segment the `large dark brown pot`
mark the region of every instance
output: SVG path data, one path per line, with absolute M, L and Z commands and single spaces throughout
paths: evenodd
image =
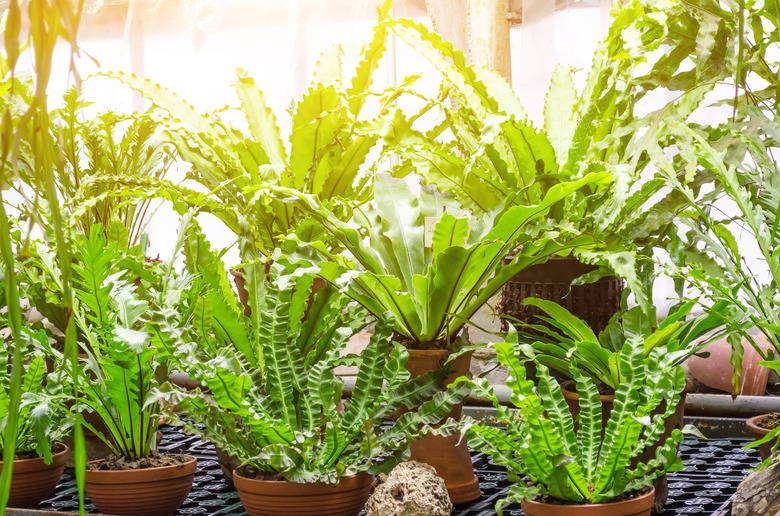
M 681 430 L 683 427 L 684 411 L 686 396 L 693 388 L 693 383 L 686 379 L 686 386 L 680 394 L 680 399 L 673 414 L 664 421 L 664 431 L 657 441 L 646 448 L 636 461 L 647 462 L 655 457 L 656 449 L 671 436 L 672 431 L 676 429 Z M 653 484 L 655 489 L 655 502 L 654 513 L 660 512 L 668 498 L 667 478 L 665 474 L 655 480 Z M 576 418 L 580 412 L 579 405 L 579 396 L 576 391 L 570 390 L 567 384 L 562 384 L 562 390 L 572 415 Z M 600 395 L 602 410 L 602 438 L 613 408 L 614 400 L 614 395 Z M 666 409 L 666 404 L 664 400 L 656 409 L 651 412 L 652 416 L 663 413 Z M 577 425 L 575 420 L 575 431 Z
M 513 277 L 503 288 L 498 308 L 498 312 L 531 324 L 549 325 L 536 317 L 542 312 L 536 307 L 521 305 L 525 298 L 533 297 L 556 302 L 584 321 L 597 333 L 604 329 L 613 315 L 619 311 L 621 296 L 624 289 L 624 280 L 614 276 L 606 276 L 592 283 L 581 285 L 570 285 L 573 280 L 598 268 L 594 265 L 585 264 L 572 257 L 552 257 L 547 262 L 526 268 Z
M 758 425 L 760 421 L 768 416 L 767 414 L 756 416 L 746 420 L 746 425 L 748 430 L 757 440 L 762 438 L 768 434 L 771 431 Z M 772 453 L 772 449 L 776 443 L 777 439 L 772 440 L 772 441 L 759 445 L 759 452 L 762 460 L 768 459 Z
M 241 468 L 237 468 L 233 473 L 234 483 L 240 499 L 249 516 L 276 516 L 283 515 L 306 516 L 357 516 L 363 508 L 370 495 L 373 477 L 366 473 L 345 477 L 336 485 L 321 483 L 298 483 L 282 481 L 252 479 L 241 476 Z
M 94 433 L 85 427 L 82 427 L 85 443 L 85 447 L 86 457 L 88 462 L 104 459 L 113 453 L 109 447 Z M 110 435 L 108 428 L 96 412 L 82 412 L 83 420 L 93 426 L 96 430 L 104 435 Z M 67 455 L 66 467 L 71 468 L 75 467 L 74 456 L 74 439 L 71 434 L 63 439 L 64 442 L 70 449 Z M 74 404 L 71 402 L 65 402 L 70 407 Z
M 222 450 L 220 447 L 216 446 L 215 449 L 218 462 L 225 478 L 226 483 L 229 485 L 234 485 L 233 476 L 233 471 L 243 463 L 238 458 Z
M 46 464 L 43 458 L 38 458 L 17 460 L 13 461 L 11 484 L 8 506 L 16 508 L 35 508 L 54 491 L 62 476 L 65 466 L 68 449 L 64 444 L 58 443 L 62 446 L 62 450 L 54 455 L 50 464 Z M 0 461 L 0 473 L 2 470 L 2 461 Z
M 106 514 L 121 515 L 170 516 L 184 501 L 190 493 L 198 461 L 192 456 L 187 456 L 190 460 L 183 464 L 155 468 L 115 471 L 86 471 L 86 479 L 85 488 L 87 496 L 99 511 Z
M 474 473 L 470 455 L 466 440 L 457 435 L 447 437 L 428 435 L 412 443 L 410 460 L 427 463 L 435 468 L 439 476 L 443 478 L 453 505 L 468 502 L 480 497 L 479 481 Z M 406 368 L 413 378 L 435 369 L 439 369 L 447 356 L 447 350 L 415 350 L 408 350 L 410 357 L 406 364 Z M 471 352 L 455 359 L 452 364 L 455 371 L 446 378 L 446 385 L 458 377 L 468 373 L 471 359 Z M 462 403 L 456 406 L 444 419 L 451 417 L 456 420 L 460 419 L 462 411 Z
M 528 500 L 521 503 L 522 508 L 526 516 L 650 516 L 655 493 L 652 489 L 648 492 L 636 498 L 614 503 L 586 505 L 567 505 L 547 504 Z

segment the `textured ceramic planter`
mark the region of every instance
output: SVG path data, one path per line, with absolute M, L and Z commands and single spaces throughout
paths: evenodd
M 283 481 L 249 479 L 240 475 L 241 468 L 234 470 L 233 479 L 241 501 L 249 516 L 277 516 L 284 515 L 307 516 L 357 516 L 363 508 L 370 495 L 373 477 L 365 473 L 342 478 L 338 485 L 333 485 L 322 483 L 307 483 L 303 484 Z
M 764 418 L 768 416 L 765 414 L 753 417 L 746 420 L 746 425 L 749 432 L 758 440 L 762 438 L 768 434 L 771 431 L 758 425 L 758 423 Z M 772 440 L 772 441 L 759 445 L 759 450 L 762 460 L 768 459 L 772 453 L 771 451 L 777 440 L 777 439 Z
M 620 302 L 624 286 L 624 280 L 614 276 L 606 276 L 592 283 L 571 286 L 571 282 L 579 276 L 597 270 L 596 266 L 583 263 L 572 257 L 554 257 L 542 264 L 530 266 L 517 274 L 503 286 L 498 311 L 503 315 L 508 315 L 527 323 L 549 325 L 535 316 L 544 313 L 536 307 L 522 305 L 523 299 L 531 297 L 553 301 L 559 304 L 584 321 L 597 333 L 606 327 L 610 319 L 620 308 Z
M 190 492 L 197 466 L 197 459 L 192 456 L 185 456 L 190 459 L 183 464 L 155 468 L 115 471 L 86 471 L 86 493 L 90 500 L 100 512 L 107 514 L 120 515 L 169 516 L 184 502 Z
M 607 504 L 579 505 L 567 505 L 547 504 L 534 501 L 525 501 L 520 504 L 526 516 L 650 516 L 655 493 L 652 488 L 650 491 L 636 498 L 619 502 Z
M 428 435 L 412 443 L 410 460 L 426 463 L 434 467 L 440 477 L 444 480 L 452 503 L 457 504 L 474 500 L 480 497 L 479 481 L 474 473 L 470 455 L 466 440 L 457 435 L 447 437 Z M 406 368 L 413 378 L 439 368 L 447 356 L 447 350 L 418 350 L 408 349 L 410 357 L 406 364 Z M 457 358 L 453 363 L 455 371 L 446 378 L 445 384 L 449 384 L 457 378 L 468 373 L 471 359 L 471 352 Z M 462 403 L 456 406 L 444 419 L 451 417 L 456 420 L 461 419 Z
M 46 464 L 43 458 L 24 459 L 14 461 L 8 506 L 16 508 L 35 508 L 54 491 L 62 476 L 65 466 L 68 450 L 66 446 L 60 443 L 63 449 L 54 455 L 50 464 Z M 2 462 L 0 462 L 0 471 L 2 471 Z

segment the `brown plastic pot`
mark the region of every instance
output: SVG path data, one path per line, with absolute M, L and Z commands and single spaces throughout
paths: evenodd
M 582 285 L 570 285 L 573 280 L 598 268 L 594 265 L 585 264 L 572 257 L 552 257 L 545 263 L 528 267 L 517 274 L 503 287 L 498 308 L 499 313 L 511 316 L 527 323 L 544 325 L 550 327 L 550 325 L 536 316 L 544 313 L 536 307 L 521 304 L 525 298 L 533 297 L 556 302 L 584 321 L 597 333 L 606 327 L 610 319 L 620 308 L 620 302 L 624 286 L 624 280 L 614 276 L 608 276 L 601 278 L 595 282 Z M 506 264 L 512 259 L 511 255 L 505 260 Z M 501 325 L 506 329 L 506 320 Z
M 520 504 L 526 516 L 650 516 L 655 493 L 652 487 L 650 491 L 636 498 L 615 503 L 583 505 L 567 505 L 549 504 L 528 500 Z
M 640 456 L 635 459 L 635 463 L 651 461 L 655 456 L 657 448 L 671 436 L 672 431 L 676 429 L 681 430 L 683 426 L 684 413 L 686 396 L 693 388 L 693 383 L 686 379 L 685 387 L 680 394 L 680 399 L 673 414 L 664 421 L 664 431 L 657 441 L 646 448 Z M 661 512 L 668 498 L 667 478 L 665 474 L 654 480 L 653 484 L 655 492 L 655 502 L 654 513 Z M 568 383 L 563 383 L 562 391 L 573 417 L 579 415 L 579 396 L 577 392 L 570 389 Z M 613 408 L 615 395 L 600 395 L 602 410 L 602 438 Z M 665 411 L 666 405 L 665 401 L 652 411 L 651 415 L 661 414 Z M 575 432 L 578 425 L 575 418 Z
M 8 506 L 16 508 L 35 508 L 53 492 L 60 480 L 64 470 L 68 449 L 63 443 L 56 443 L 61 445 L 63 449 L 54 455 L 50 464 L 46 464 L 43 458 L 24 459 L 13 461 L 11 484 Z M 0 471 L 2 471 L 2 461 L 0 461 Z
M 357 516 L 363 508 L 370 495 L 373 477 L 366 473 L 345 477 L 336 485 L 321 483 L 298 483 L 283 481 L 250 479 L 240 475 L 241 468 L 237 468 L 233 473 L 233 479 L 241 501 L 249 516 L 275 516 L 284 515 L 307 516 Z
M 428 435 L 412 443 L 410 460 L 427 463 L 435 468 L 438 474 L 445 482 L 452 504 L 458 504 L 474 500 L 481 496 L 478 479 L 474 473 L 470 455 L 466 440 L 457 435 L 447 437 Z M 441 367 L 448 354 L 447 350 L 418 350 L 408 349 L 410 357 L 406 364 L 406 368 L 413 378 Z M 455 371 L 444 380 L 448 384 L 458 377 L 468 373 L 471 359 L 471 352 L 455 359 L 452 364 Z M 460 419 L 462 411 L 462 403 L 456 406 L 444 419 L 451 417 L 456 420 Z
M 190 492 L 197 467 L 197 458 L 187 455 L 190 460 L 183 464 L 144 469 L 113 471 L 86 471 L 85 488 L 87 495 L 92 503 L 101 513 L 118 515 L 170 516 L 184 501 Z M 97 463 L 102 461 L 92 461 Z
M 760 421 L 768 416 L 768 414 L 765 414 L 753 417 L 746 420 L 746 425 L 749 432 L 758 440 L 762 438 L 768 434 L 771 431 L 758 425 Z M 775 445 L 777 441 L 777 437 L 771 441 L 760 445 L 759 446 L 759 452 L 762 460 L 768 459 L 772 454 L 772 449 Z

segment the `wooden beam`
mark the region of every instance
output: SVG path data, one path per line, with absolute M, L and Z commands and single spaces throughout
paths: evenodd
M 470 64 L 486 67 L 497 71 L 511 83 L 511 57 L 509 33 L 510 23 L 508 16 L 509 0 L 426 0 L 426 4 L 435 29 L 445 38 L 451 41 L 454 46 L 465 53 Z

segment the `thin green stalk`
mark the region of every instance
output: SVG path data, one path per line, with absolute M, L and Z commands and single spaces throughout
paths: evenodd
M 9 225 L 4 203 L 0 203 L 0 252 L 4 261 L 5 285 L 9 322 L 12 333 L 12 345 L 13 349 L 11 379 L 7 419 L 3 439 L 3 462 L 4 466 L 0 475 L 0 512 L 4 513 L 10 490 L 12 467 L 16 446 L 19 411 L 21 401 L 22 361 L 22 349 L 24 345 L 21 336 L 22 317 L 16 280 L 15 262 L 11 245 Z

